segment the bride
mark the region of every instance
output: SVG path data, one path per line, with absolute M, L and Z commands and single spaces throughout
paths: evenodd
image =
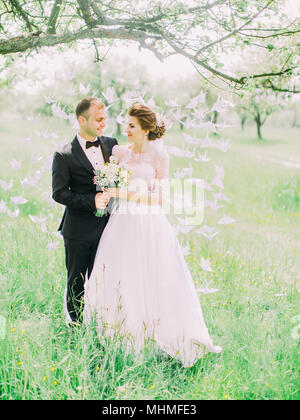
M 220 353 L 221 347 L 213 345 L 205 324 L 200 303 L 193 282 L 175 233 L 162 208 L 163 190 L 162 183 L 168 179 L 169 165 L 169 156 L 163 147 L 158 147 L 155 140 L 163 136 L 166 130 L 164 122 L 148 107 L 140 104 L 135 104 L 129 110 L 129 121 L 127 131 L 129 145 L 115 145 L 112 152 L 120 164 L 131 172 L 131 182 L 127 188 L 109 188 L 107 194 L 118 199 L 118 204 L 112 212 L 99 244 L 92 273 L 85 285 L 84 323 L 89 324 L 95 315 L 100 335 L 113 336 L 116 331 L 121 334 L 137 355 L 148 339 L 152 339 L 164 352 L 181 361 L 185 367 L 191 367 L 206 352 Z M 134 187 L 136 180 L 141 180 L 148 185 L 148 191 L 137 193 Z M 154 179 L 156 187 L 152 188 Z

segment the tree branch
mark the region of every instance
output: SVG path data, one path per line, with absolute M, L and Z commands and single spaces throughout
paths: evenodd
M 298 91 L 294 85 L 293 89 L 283 88 L 276 86 L 273 83 L 270 79 L 268 79 L 263 81 L 262 86 L 268 89 L 270 89 L 277 92 L 287 93 L 291 93 L 296 94 L 300 93 L 300 92 L 299 88 Z
M 284 30 L 286 30 L 295 24 L 296 21 L 297 23 L 297 19 L 294 19 L 294 20 L 287 25 L 287 26 L 280 28 L 247 28 L 247 31 L 268 32 L 276 32 Z
M 51 13 L 48 24 L 47 33 L 51 34 L 55 34 L 56 32 L 56 24 L 61 8 L 63 0 L 56 0 L 51 11 Z
M 259 74 L 250 76 L 249 77 L 245 76 L 244 76 L 240 79 L 242 83 L 244 83 L 246 79 L 252 78 L 252 79 L 268 77 L 284 76 L 285 75 L 291 74 L 292 70 L 293 70 L 297 67 L 292 67 L 294 68 L 289 68 L 279 72 L 275 72 Z
M 205 5 L 193 7 L 189 9 L 189 13 L 192 13 L 199 10 L 208 10 L 214 8 L 216 6 L 221 5 L 227 2 L 227 0 L 218 0 L 212 3 L 209 3 Z
M 31 32 L 32 32 L 32 25 L 28 18 L 28 16 L 21 6 L 18 0 L 10 0 L 12 10 L 14 9 L 17 15 L 18 15 L 22 18 L 26 25 L 27 29 Z
M 300 29 L 293 31 L 280 32 L 270 35 L 262 36 L 264 35 L 258 35 L 248 34 L 241 32 L 239 33 L 242 35 L 246 35 L 244 36 L 250 37 L 264 39 L 272 38 L 282 36 L 288 36 L 293 35 L 297 33 L 300 33 Z
M 99 21 L 98 24 L 102 24 L 106 21 L 106 17 L 105 16 L 99 9 L 94 0 L 89 0 L 90 6 L 97 17 Z
M 240 80 L 234 77 L 221 72 L 215 69 L 210 66 L 204 61 L 199 60 L 197 56 L 198 56 L 198 53 L 194 56 L 181 48 L 174 43 L 170 38 L 169 36 L 165 34 L 161 31 L 160 33 L 161 35 L 172 48 L 175 51 L 179 54 L 184 56 L 196 64 L 199 65 L 215 75 L 220 76 L 224 79 L 225 79 L 231 82 L 239 84 L 243 84 Z
M 196 68 L 205 70 L 228 84 L 241 88 L 251 79 L 257 81 L 256 85 L 279 91 L 291 91 L 280 87 L 281 80 L 275 85 L 280 77 L 286 80 L 286 76 L 291 76 L 294 68 L 287 68 L 287 61 L 282 67 L 281 72 L 278 64 L 273 72 L 243 76 L 235 76 L 219 70 L 217 57 L 208 54 L 214 46 L 221 47 L 227 39 L 233 38 L 239 46 L 241 35 L 246 36 L 245 32 L 249 32 L 254 29 L 247 26 L 276 0 L 264 0 L 263 5 L 253 13 L 253 7 L 245 1 L 246 6 L 243 10 L 244 16 L 240 16 L 240 7 L 230 0 L 198 0 L 196 7 L 187 7 L 182 3 L 176 1 L 174 7 L 151 8 L 142 15 L 143 11 L 135 13 L 130 0 L 124 1 L 128 7 L 121 10 L 114 8 L 115 0 L 105 3 L 98 0 L 56 0 L 51 2 L 50 17 L 45 14 L 43 7 L 46 1 L 32 0 L 26 3 L 26 9 L 20 0 L 13 0 L 9 2 L 0 0 L 7 7 L 5 22 L 0 22 L 4 28 L 0 40 L 0 54 L 5 55 L 47 46 L 53 46 L 85 39 L 111 39 L 132 41 L 154 53 L 161 61 L 166 57 L 173 54 L 179 54 L 189 59 Z M 22 17 L 21 31 L 23 35 L 9 38 L 5 33 L 10 33 L 9 23 L 13 23 L 12 16 Z M 297 27 L 286 22 L 276 36 L 295 35 L 300 31 Z M 194 30 L 200 28 L 205 21 L 204 30 L 214 30 L 217 35 L 207 41 L 206 34 L 194 35 Z M 257 28 L 257 32 L 248 36 L 267 38 L 276 34 L 259 32 L 268 29 L 264 28 Z M 209 15 L 213 13 L 213 7 L 223 6 L 225 10 L 220 21 L 220 15 L 213 14 L 215 20 Z M 38 23 L 46 27 L 46 33 L 37 32 L 33 33 L 31 28 Z M 40 6 L 43 16 L 30 16 L 38 13 Z M 30 33 L 24 35 L 24 29 L 31 29 Z M 256 0 L 256 5 L 260 5 L 262 0 Z M 289 59 L 295 57 L 294 49 Z M 295 87 L 293 93 L 299 92 Z M 221 27 L 223 34 L 219 35 Z
M 219 44 L 223 42 L 227 39 L 231 37 L 241 31 L 244 27 L 248 25 L 260 15 L 270 4 L 274 2 L 274 0 L 270 0 L 267 4 L 254 15 L 238 28 L 233 31 L 225 36 L 216 40 L 217 41 L 211 42 L 212 43 L 206 45 L 199 50 L 197 54 L 197 56 L 204 51 L 217 44 Z
M 120 28 L 107 29 L 99 27 L 94 27 L 96 28 L 82 30 L 61 35 L 51 34 L 42 34 L 39 32 L 17 37 L 11 38 L 7 40 L 0 40 L 0 54 L 4 55 L 19 52 L 23 52 L 29 49 L 47 46 L 53 46 L 61 44 L 66 44 L 77 40 L 98 38 L 101 39 L 116 39 L 140 42 L 146 39 L 154 39 L 159 37 L 146 35 L 143 31 L 135 30 L 127 30 Z
M 96 24 L 97 26 L 97 21 L 93 18 L 91 14 L 89 0 L 77 0 L 78 6 L 84 20 L 88 28 L 93 28 Z
M 147 24 L 154 23 L 170 16 L 174 16 L 171 12 L 167 13 L 161 13 L 157 15 L 150 18 L 142 18 L 122 19 L 118 20 L 106 19 L 107 24 L 112 25 L 120 24 L 122 25 L 131 23 L 132 24 Z M 176 12 L 176 16 L 181 15 L 193 14 L 198 11 L 206 11 L 218 5 L 226 4 L 227 0 L 218 0 L 213 3 L 205 5 L 190 8 L 186 9 L 182 9 L 178 12 Z M 94 0 L 89 0 L 94 2 Z
M 200 61 L 197 57 L 190 54 L 176 46 L 167 36 L 163 36 L 169 44 L 177 53 L 185 56 L 198 65 L 199 65 L 207 70 L 211 73 L 218 77 L 220 77 L 224 80 L 228 80 L 229 82 L 234 83 L 241 86 L 241 87 L 245 85 L 249 79 L 262 79 L 268 77 L 278 77 L 286 75 L 291 73 L 294 68 L 289 68 L 285 70 L 280 72 L 266 73 L 247 76 L 244 76 L 238 79 L 238 78 L 229 75 L 219 71 L 216 69 L 210 66 L 204 61 Z M 272 82 L 271 84 L 270 78 L 266 80 L 270 81 L 269 86 L 267 86 L 266 81 L 262 83 L 262 85 L 266 84 L 265 86 L 270 88 L 275 91 L 287 92 L 294 93 L 300 93 L 300 91 L 297 91 L 295 88 L 291 90 L 289 89 L 283 89 L 277 88 Z

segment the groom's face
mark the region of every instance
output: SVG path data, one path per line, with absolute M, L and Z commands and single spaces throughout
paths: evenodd
M 101 137 L 105 128 L 106 124 L 107 116 L 105 108 L 100 108 L 94 105 L 91 105 L 88 111 L 87 118 L 83 117 L 79 121 L 81 128 L 88 136 L 93 137 Z

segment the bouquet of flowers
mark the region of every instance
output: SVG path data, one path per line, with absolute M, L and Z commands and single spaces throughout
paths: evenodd
M 110 158 L 110 162 L 105 163 L 100 169 L 95 171 L 95 176 L 93 180 L 98 187 L 102 189 L 106 188 L 119 187 L 124 187 L 128 185 L 130 172 L 123 167 L 119 165 L 116 157 L 112 156 Z M 97 209 L 95 215 L 98 217 L 102 217 L 106 211 L 102 209 Z

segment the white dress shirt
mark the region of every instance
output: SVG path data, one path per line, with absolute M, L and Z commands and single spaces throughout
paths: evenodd
M 86 148 L 86 141 L 85 139 L 81 137 L 79 133 L 77 133 L 77 137 L 80 144 L 85 154 L 95 170 L 98 170 L 104 164 L 104 160 L 102 152 L 101 146 L 97 147 L 91 147 L 87 149 Z M 97 137 L 96 136 L 93 141 L 97 141 Z

